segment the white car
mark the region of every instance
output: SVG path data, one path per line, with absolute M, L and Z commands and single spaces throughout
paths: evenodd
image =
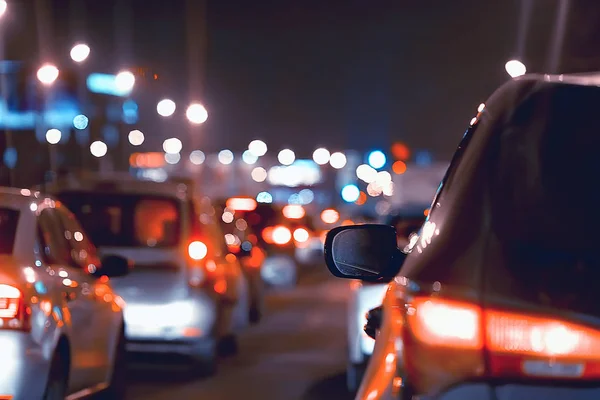
M 364 331 L 364 327 L 367 321 L 366 315 L 371 310 L 381 306 L 388 287 L 387 283 L 371 283 L 354 280 L 350 282 L 351 294 L 348 309 L 348 348 L 347 379 L 347 387 L 349 391 L 354 392 L 359 388 L 361 382 L 369 360 L 375 345 L 375 340 Z M 388 216 L 387 224 L 395 227 L 397 231 L 398 246 L 401 250 L 408 245 L 411 235 L 418 231 L 425 219 L 423 211 L 427 210 L 427 206 L 416 206 L 394 212 Z
M 47 188 L 73 210 L 103 254 L 117 254 L 135 261 L 135 267 L 129 276 L 113 281 L 115 291 L 128 303 L 125 311 L 127 350 L 134 353 L 152 353 L 177 354 L 191 357 L 200 376 L 215 372 L 219 353 L 229 356 L 237 350 L 236 334 L 249 324 L 249 292 L 247 283 L 235 257 L 228 257 L 224 236 L 212 219 L 201 218 L 201 206 L 194 198 L 191 186 L 180 182 L 162 182 L 142 181 L 120 176 L 116 178 L 91 174 L 83 178 L 75 176 Z M 237 281 L 227 281 L 231 276 L 239 277 Z
M 99 261 L 94 247 L 72 213 L 58 201 L 27 189 L 0 188 L 0 398 L 57 400 L 80 398 L 103 390 L 107 399 L 124 399 L 126 387 L 125 376 L 123 302 L 111 289 L 109 278 L 128 274 L 129 260 L 113 255 Z

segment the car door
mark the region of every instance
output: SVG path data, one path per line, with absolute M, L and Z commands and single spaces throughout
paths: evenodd
M 38 240 L 43 250 L 42 256 L 50 275 L 56 279 L 54 288 L 59 291 L 64 300 L 61 312 L 65 321 L 70 321 L 69 338 L 71 351 L 69 387 L 70 391 L 79 391 L 95 383 L 93 377 L 94 354 L 90 351 L 93 347 L 93 305 L 89 298 L 83 272 L 73 264 L 71 257 L 71 250 L 65 235 L 67 235 L 55 208 L 47 207 L 40 211 L 38 218 Z
M 96 248 L 91 242 L 76 218 L 65 206 L 59 206 L 56 210 L 65 232 L 64 236 L 68 242 L 72 261 L 74 266 L 73 273 L 77 278 L 78 284 L 82 289 L 80 295 L 80 307 L 88 311 L 93 318 L 89 321 L 91 333 L 88 337 L 90 345 L 88 360 L 91 364 L 90 369 L 91 378 L 94 383 L 100 383 L 104 381 L 110 368 L 110 358 L 116 345 L 114 338 L 116 337 L 120 316 L 112 307 L 114 296 L 110 287 L 105 283 L 91 274 L 101 264 Z

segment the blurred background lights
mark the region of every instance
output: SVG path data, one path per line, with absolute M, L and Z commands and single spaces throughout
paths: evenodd
M 9 168 L 12 169 L 16 167 L 18 157 L 17 150 L 16 148 L 12 147 L 8 147 L 5 151 L 3 157 L 4 164 Z
M 176 109 L 176 105 L 174 101 L 170 99 L 163 99 L 157 103 L 157 111 L 160 116 L 167 117 L 173 115 Z
M 349 185 L 344 186 L 341 191 L 341 195 L 343 200 L 348 203 L 352 203 L 359 199 L 360 192 L 359 188 L 356 185 L 352 184 L 347 184 Z
M 129 143 L 134 146 L 137 146 L 142 145 L 145 139 L 144 134 L 139 130 L 133 130 L 129 132 L 128 137 Z
M 179 163 L 181 156 L 179 153 L 165 153 L 165 161 L 169 164 L 173 165 Z
M 379 169 L 384 167 L 386 163 L 386 158 L 385 154 L 381 151 L 379 150 L 375 150 L 370 153 L 368 157 L 368 163 L 372 168 Z
M 244 163 L 251 165 L 256 163 L 258 160 L 258 156 L 257 156 L 249 150 L 245 150 L 242 155 L 242 159 Z
M 183 145 L 180 139 L 176 138 L 168 138 L 170 139 L 166 139 L 163 143 L 163 149 L 165 153 L 172 154 L 176 154 L 182 151 Z
M 372 167 L 366 164 L 362 164 L 357 167 L 356 172 L 357 177 L 361 180 L 366 183 L 370 183 L 374 181 L 375 181 L 377 175 L 377 171 Z
M 330 153 L 327 149 L 323 148 L 319 148 L 314 151 L 312 156 L 315 163 L 319 165 L 323 165 L 327 164 L 330 160 Z
M 189 121 L 194 124 L 201 124 L 207 121 L 208 117 L 208 113 L 205 107 L 198 103 L 194 103 L 189 106 L 186 111 L 186 116 Z
M 252 179 L 256 182 L 264 182 L 267 178 L 268 173 L 267 172 L 264 168 L 260 167 L 257 167 L 252 170 L 251 175 Z
M 94 141 L 90 146 L 90 151 L 93 156 L 98 158 L 102 157 L 106 155 L 108 150 L 107 146 L 104 142 L 100 141 Z
M 45 85 L 51 85 L 57 79 L 59 75 L 59 71 L 57 67 L 51 64 L 45 64 L 37 70 L 37 77 L 40 82 Z
M 221 151 L 218 154 L 218 159 L 220 163 L 224 165 L 228 165 L 232 163 L 234 159 L 234 155 L 231 150 L 226 149 Z
M 258 157 L 260 157 L 264 156 L 267 152 L 267 147 L 266 143 L 261 140 L 254 140 L 249 143 L 248 149 L 251 153 Z
M 8 6 L 6 0 L 0 0 L 0 17 L 4 15 L 6 12 Z
M 75 129 L 82 130 L 86 129 L 88 127 L 89 121 L 88 117 L 82 114 L 79 114 L 73 118 L 73 125 Z
M 46 133 L 45 138 L 46 136 L 46 141 L 50 144 L 56 144 L 60 142 L 62 135 L 61 131 L 57 129 L 53 128 L 54 129 L 49 129 Z
M 343 153 L 339 152 L 332 153 L 329 161 L 331 166 L 336 169 L 340 169 L 344 167 L 346 165 L 347 161 L 346 157 Z
M 203 164 L 206 158 L 205 153 L 200 150 L 195 150 L 190 153 L 190 154 L 189 158 L 191 163 L 195 165 L 199 165 Z
M 295 159 L 295 154 L 292 150 L 288 149 L 282 149 L 278 154 L 278 161 L 283 165 L 290 165 L 294 163 Z
M 271 203 L 273 202 L 273 198 L 271 194 L 263 191 L 263 192 L 258 193 L 256 200 L 259 203 Z
M 505 65 L 505 69 L 508 74 L 513 78 L 515 78 L 521 76 L 525 74 L 527 70 L 525 65 L 520 61 L 515 59 L 508 61 Z
M 133 88 L 135 84 L 135 76 L 129 71 L 123 71 L 118 73 L 115 77 L 115 82 L 116 88 L 120 91 L 125 93 L 130 92 Z
M 339 214 L 336 210 L 332 209 L 326 209 L 322 211 L 321 216 L 322 221 L 327 224 L 332 224 L 336 223 L 339 219 Z
M 81 43 L 73 46 L 70 52 L 70 56 L 72 60 L 79 63 L 85 61 L 88 57 L 89 56 L 91 51 L 89 46 L 85 44 Z

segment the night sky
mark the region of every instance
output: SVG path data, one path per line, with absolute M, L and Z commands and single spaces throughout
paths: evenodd
M 39 1 L 37 10 L 46 9 L 45 13 L 37 14 L 32 10 L 36 0 L 13 0 L 11 14 L 6 22 L 5 38 L 7 57 L 29 60 L 55 58 L 58 53 L 66 57 L 73 40 L 82 39 L 90 43 L 94 57 L 90 62 L 96 70 L 113 70 L 130 65 L 148 66 L 159 71 L 165 79 L 160 91 L 179 100 L 201 99 L 210 111 L 209 121 L 196 134 L 198 146 L 209 151 L 227 147 L 240 152 L 254 138 L 264 139 L 274 151 L 289 146 L 302 156 L 308 156 L 319 145 L 336 150 L 351 148 L 365 150 L 401 139 L 414 149 L 430 149 L 438 158 L 449 158 L 477 106 L 500 84 L 507 79 L 503 63 L 519 55 L 531 70 L 546 71 L 546 62 L 558 0 L 534 0 L 526 36 L 519 40 L 519 23 L 523 0 L 494 0 L 346 1 L 332 0 L 280 1 L 216 0 L 207 2 L 205 22 L 200 10 L 201 0 L 195 0 L 195 10 L 186 9 L 184 0 L 141 0 L 119 1 L 116 9 L 112 0 L 65 0 Z M 599 37 L 586 24 L 569 22 L 565 54 L 589 59 L 598 55 L 583 38 Z M 580 7 L 598 3 L 585 0 L 573 0 L 571 19 L 591 15 Z M 149 144 L 156 147 L 168 134 L 158 131 L 150 134 L 157 139 Z M 195 67 L 188 67 L 195 54 L 200 59 Z M 206 27 L 206 48 L 202 45 L 203 23 Z M 188 44 L 188 30 L 193 36 L 191 53 Z M 186 28 L 186 19 L 194 22 L 191 30 Z M 146 132 L 157 128 L 147 124 Z

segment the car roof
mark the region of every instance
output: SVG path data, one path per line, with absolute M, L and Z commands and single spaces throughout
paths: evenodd
M 37 203 L 48 197 L 48 196 L 42 194 L 38 191 L 28 189 L 24 189 L 8 187 L 0 187 L 0 207 L 5 207 L 18 210 L 29 209 L 32 203 Z

